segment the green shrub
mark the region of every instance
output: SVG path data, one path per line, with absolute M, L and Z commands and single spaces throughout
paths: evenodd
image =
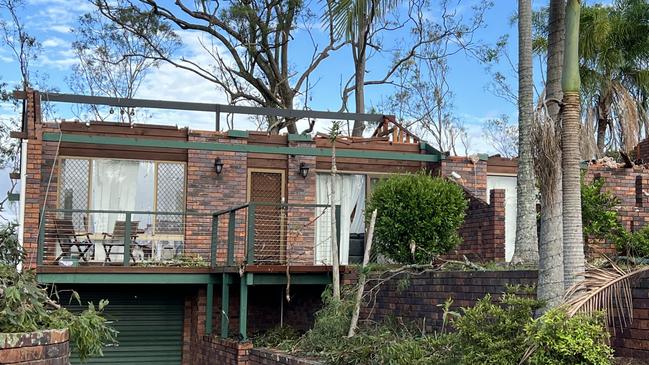
M 423 173 L 392 176 L 378 183 L 367 204 L 366 212 L 378 211 L 375 230 L 376 251 L 400 263 L 428 263 L 436 256 L 450 251 L 461 241 L 458 231 L 463 222 L 468 204 L 463 190 L 459 185 L 441 178 L 435 178 Z
M 0 264 L 0 332 L 9 333 L 30 332 L 48 329 L 69 329 L 70 340 L 83 362 L 89 357 L 102 356 L 102 349 L 105 345 L 114 343 L 117 332 L 111 328 L 101 313 L 108 301 L 101 301 L 96 308 L 91 302 L 86 310 L 78 314 L 73 313 L 62 307 L 49 298 L 47 290 L 38 284 L 34 273 L 30 271 L 18 272 L 13 266 Z
M 290 326 L 283 325 L 285 326 L 278 326 L 274 327 L 253 339 L 255 346 L 260 347 L 274 348 L 282 350 L 290 350 L 295 344 L 300 337 L 300 335 L 297 330 Z
M 603 190 L 604 182 L 604 178 L 596 179 L 591 183 L 586 183 L 582 175 L 581 186 L 581 196 L 582 214 L 583 234 L 586 239 L 590 238 L 605 239 L 616 243 L 620 237 L 625 231 L 622 225 L 620 224 L 616 207 L 620 204 L 620 200 L 610 192 Z
M 475 306 L 463 309 L 463 314 L 453 321 L 453 326 L 456 330 L 458 345 L 460 353 L 458 363 L 470 365 L 479 364 L 517 364 L 520 360 L 527 347 L 525 343 L 526 336 L 524 329 L 532 320 L 534 312 L 541 307 L 541 303 L 537 300 L 505 293 L 498 303 L 494 303 L 489 295 L 478 301 Z
M 613 359 L 613 349 L 607 344 L 609 335 L 605 328 L 601 316 L 582 314 L 578 314 L 569 318 L 565 312 L 560 309 L 553 309 L 526 326 L 525 331 L 528 337 L 536 349 L 529 362 L 536 365 L 560 365 L 564 364 L 603 365 L 611 364 Z

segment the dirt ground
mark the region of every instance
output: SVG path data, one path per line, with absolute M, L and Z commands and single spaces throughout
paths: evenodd
M 649 365 L 649 359 L 644 359 L 624 358 L 616 358 L 615 360 L 615 364 L 618 365 Z

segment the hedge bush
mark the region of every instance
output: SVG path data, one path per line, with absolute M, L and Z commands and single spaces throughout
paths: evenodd
M 424 173 L 392 176 L 378 183 L 368 202 L 366 212 L 378 211 L 375 230 L 375 246 L 378 252 L 397 262 L 407 264 L 430 262 L 435 256 L 446 253 L 458 245 L 461 240 L 458 230 L 464 221 L 468 201 L 462 188 L 458 185 L 442 178 L 432 177 Z

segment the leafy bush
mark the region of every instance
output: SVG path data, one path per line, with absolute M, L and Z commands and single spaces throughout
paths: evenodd
M 375 188 L 367 204 L 366 212 L 378 211 L 375 229 L 375 239 L 377 251 L 400 263 L 428 263 L 436 256 L 448 252 L 461 241 L 458 230 L 463 222 L 468 204 L 463 190 L 459 185 L 441 178 L 435 178 L 423 173 L 415 174 L 395 175 L 379 182 Z
M 14 266 L 0 264 L 0 332 L 11 333 L 30 332 L 49 329 L 68 329 L 71 343 L 76 349 L 81 360 L 85 361 L 88 357 L 103 356 L 102 349 L 105 345 L 115 342 L 117 332 L 109 326 L 106 320 L 101 314 L 102 310 L 109 302 L 101 301 L 96 309 L 92 302 L 85 311 L 79 314 L 72 313 L 49 298 L 46 288 L 41 287 L 37 282 L 34 273 L 30 271 L 18 272 Z
M 620 200 L 610 192 L 603 190 L 605 179 L 596 179 L 591 183 L 586 183 L 582 175 L 581 186 L 581 196 L 582 214 L 583 234 L 586 239 L 590 238 L 606 239 L 616 243 L 625 230 L 621 224 L 620 224 L 616 207 L 620 204 Z
M 453 321 L 453 326 L 456 330 L 458 345 L 461 350 L 458 363 L 463 364 L 517 364 L 520 360 L 527 347 L 525 343 L 526 335 L 523 330 L 532 320 L 534 312 L 541 307 L 541 303 L 537 300 L 505 293 L 501 298 L 499 303 L 494 303 L 489 295 L 478 301 L 474 307 L 463 309 L 463 314 Z
M 24 252 L 19 244 L 16 232 L 16 225 L 12 223 L 5 223 L 0 229 L 0 264 L 15 266 L 20 263 L 24 256 Z
M 583 314 L 578 314 L 569 318 L 566 313 L 558 308 L 547 312 L 541 317 L 526 326 L 525 330 L 536 350 L 529 360 L 530 364 L 547 365 L 577 364 L 607 365 L 612 363 L 613 355 L 613 349 L 607 344 L 609 335 L 604 326 L 601 316 L 595 316 Z
M 649 225 L 645 225 L 644 227 L 637 231 L 630 233 L 626 233 L 620 237 L 617 243 L 618 250 L 629 256 L 643 257 L 649 257 Z

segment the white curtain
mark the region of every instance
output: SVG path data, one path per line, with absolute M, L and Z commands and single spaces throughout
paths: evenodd
M 117 160 L 92 160 L 92 180 L 91 205 L 90 210 L 117 210 L 122 211 L 145 210 L 153 210 L 153 199 L 154 163 L 145 161 Z M 120 220 L 125 220 L 125 213 L 92 213 L 91 222 L 92 231 L 96 234 L 100 234 L 104 232 L 112 233 L 115 221 Z M 104 261 L 104 251 L 95 247 L 95 260 Z M 143 217 L 133 216 L 132 220 L 139 220 Z
M 349 175 L 345 174 L 337 175 L 335 183 L 331 186 L 331 176 L 326 174 L 318 174 L 316 188 L 317 196 L 317 204 L 330 204 L 331 188 L 336 191 L 334 204 L 340 205 L 341 214 L 340 231 L 340 264 L 344 265 L 348 263 L 350 233 L 364 233 L 365 175 Z M 316 264 L 331 264 L 331 252 L 330 214 L 328 210 L 321 216 L 324 208 L 320 208 L 317 215 L 322 217 L 316 221 Z

